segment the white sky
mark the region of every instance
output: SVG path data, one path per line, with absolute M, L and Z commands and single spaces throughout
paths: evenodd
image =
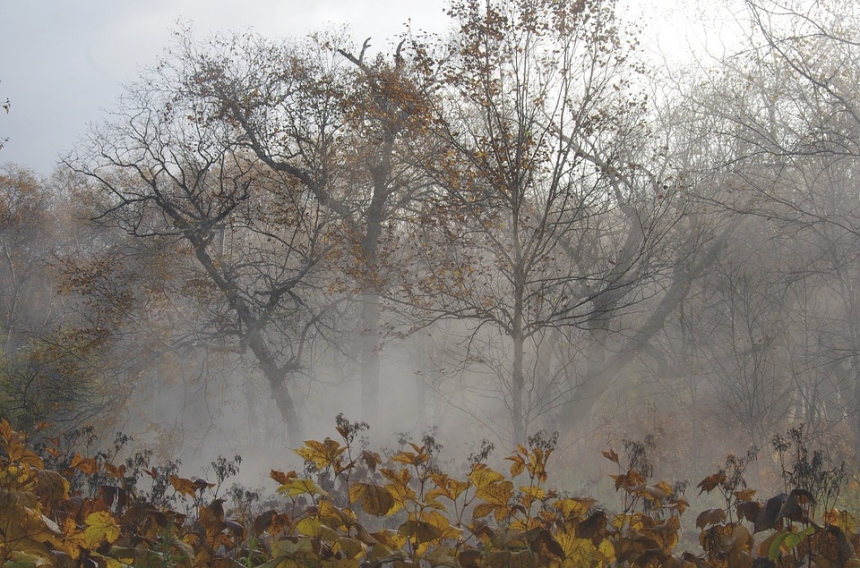
M 179 20 L 190 22 L 198 35 L 203 38 L 216 31 L 251 29 L 269 37 L 298 36 L 324 28 L 327 23 L 349 23 L 356 38 L 373 37 L 373 45 L 380 47 L 404 28 L 403 24 L 411 18 L 413 27 L 443 31 L 446 24 L 442 3 L 435 0 L 133 0 L 0 0 L 0 101 L 11 99 L 12 108 L 9 114 L 0 114 L 0 138 L 10 138 L 0 153 L 0 162 L 15 162 L 48 175 L 59 157 L 68 152 L 90 123 L 100 121 L 122 91 L 121 83 L 136 78 L 139 67 L 153 64 L 170 42 L 170 34 Z
M 371 36 L 375 47 L 382 47 L 411 21 L 413 28 L 442 33 L 449 22 L 444 14 L 445 0 L 43 0 L 0 0 L 0 101 L 11 98 L 12 110 L 8 115 L 0 113 L 0 137 L 10 139 L 0 153 L 0 162 L 15 162 L 49 175 L 59 157 L 67 153 L 91 123 L 100 121 L 122 91 L 122 82 L 135 79 L 141 66 L 152 65 L 170 43 L 170 33 L 180 20 L 191 23 L 199 38 L 221 30 L 253 30 L 268 37 L 299 36 L 325 27 L 329 23 L 348 23 L 358 41 Z M 655 5 L 665 6 L 673 0 L 629 0 L 628 10 L 643 10 L 645 23 L 662 27 L 661 44 L 677 42 L 684 30 L 664 27 L 670 8 L 651 8 Z

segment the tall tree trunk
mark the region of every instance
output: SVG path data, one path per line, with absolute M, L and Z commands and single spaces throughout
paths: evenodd
M 512 333 L 513 349 L 513 364 L 511 386 L 511 396 L 510 409 L 512 421 L 514 439 L 515 443 L 524 444 L 526 436 L 525 432 L 526 424 L 526 419 L 524 411 L 523 398 L 525 387 L 523 356 L 524 348 L 524 341 L 521 322 L 515 322 L 514 329 Z
M 380 300 L 377 286 L 381 283 L 379 271 L 379 242 L 382 231 L 385 205 L 388 196 L 386 183 L 390 167 L 386 160 L 383 167 L 374 168 L 374 193 L 368 210 L 366 231 L 361 244 L 364 268 L 364 289 L 361 295 L 361 352 L 360 356 L 362 395 L 362 419 L 370 423 L 377 418 L 379 409 L 379 386 L 381 341 L 379 324 L 380 320 Z
M 300 419 L 292 397 L 289 390 L 284 376 L 280 380 L 274 379 L 269 379 L 272 394 L 282 419 L 287 428 L 287 436 L 290 444 L 297 448 L 302 445 L 304 437 L 303 431 Z
M 219 289 L 224 295 L 228 303 L 247 330 L 242 339 L 254 355 L 270 387 L 273 398 L 278 408 L 284 423 L 288 429 L 288 440 L 298 448 L 303 442 L 303 434 L 299 417 L 286 381 L 288 373 L 299 370 L 298 363 L 291 361 L 283 365 L 279 365 L 266 343 L 261 332 L 266 317 L 254 314 L 250 306 L 242 298 L 236 289 L 235 283 L 228 277 L 222 275 L 206 249 L 208 241 L 193 235 L 189 239 L 194 246 L 196 257 Z
M 360 356 L 362 419 L 369 422 L 377 418 L 379 406 L 380 344 L 379 324 L 380 314 L 379 297 L 375 289 L 368 289 L 363 292 L 361 298 L 361 352 Z
M 288 386 L 287 376 L 291 369 L 279 366 L 270 354 L 268 349 L 260 338 L 258 333 L 253 333 L 248 339 L 248 346 L 254 354 L 265 377 L 269 384 L 272 395 L 283 421 L 287 428 L 287 436 L 290 443 L 298 448 L 303 442 L 304 435 L 298 413 Z

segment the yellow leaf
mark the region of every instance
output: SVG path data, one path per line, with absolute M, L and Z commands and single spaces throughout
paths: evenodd
M 326 492 L 310 479 L 293 479 L 279 487 L 278 492 L 285 494 L 288 497 L 293 497 L 305 494 L 308 494 L 312 496 L 319 495 L 328 496 L 328 493 Z
M 477 489 L 476 494 L 477 497 L 489 503 L 503 506 L 507 504 L 512 494 L 513 488 L 513 484 L 509 481 L 503 481 L 501 482 L 482 486 Z
M 69 497 L 70 486 L 68 481 L 58 473 L 50 470 L 44 470 L 40 469 L 36 471 L 36 477 L 38 481 L 38 495 L 46 510 L 51 510 L 55 506 L 65 499 Z
M 515 477 L 519 475 L 524 471 L 526 466 L 523 457 L 519 455 L 514 455 L 504 459 L 512 461 L 511 465 L 510 470 L 511 477 Z
M 336 542 L 336 546 L 332 548 L 334 552 L 340 551 L 344 554 L 346 558 L 351 559 L 357 558 L 365 552 L 365 546 L 358 540 L 351 538 L 341 537 Z
M 477 488 L 481 488 L 493 483 L 504 480 L 504 476 L 501 474 L 487 467 L 483 467 L 485 468 L 475 469 L 468 477 Z
M 360 501 L 362 507 L 367 513 L 377 516 L 384 516 L 395 506 L 395 500 L 391 493 L 384 487 L 372 484 L 364 483 L 356 483 L 350 487 L 349 492 L 350 502 Z
M 318 469 L 333 466 L 340 461 L 340 456 L 347 449 L 334 440 L 327 438 L 323 443 L 313 440 L 306 440 L 302 448 L 293 451 L 307 461 L 314 464 Z
M 398 533 L 404 536 L 411 537 L 419 543 L 429 542 L 438 539 L 442 535 L 442 531 L 429 523 L 421 521 L 406 521 L 399 528 Z
M 538 486 L 523 486 L 519 488 L 523 494 L 527 495 L 533 499 L 540 501 L 544 499 L 546 495 L 546 493 L 542 487 Z
M 481 503 L 476 505 L 473 511 L 473 519 L 479 519 L 487 516 L 494 512 L 499 506 L 494 504 L 486 503 Z
M 457 499 L 469 486 L 469 483 L 448 477 L 446 474 L 434 474 L 432 477 L 436 487 L 427 493 L 425 497 L 428 500 L 438 496 L 443 496 L 453 501 Z
M 297 540 L 285 539 L 275 541 L 270 544 L 270 555 L 273 557 L 283 557 L 287 556 L 292 557 L 301 554 L 313 554 L 314 550 L 313 542 L 308 538 L 298 538 Z
M 300 534 L 311 537 L 318 537 L 320 536 L 322 524 L 316 519 L 308 517 L 305 517 L 298 521 L 296 527 L 296 531 Z
M 98 548 L 106 540 L 109 544 L 115 542 L 120 535 L 120 529 L 112 516 L 109 512 L 102 511 L 93 513 L 87 516 L 86 521 L 87 526 L 85 533 L 86 547 L 91 550 Z
M 405 485 L 392 483 L 386 486 L 386 488 L 390 493 L 394 499 L 395 505 L 389 510 L 388 515 L 392 515 L 405 507 L 407 503 L 414 501 L 417 497 L 413 489 Z
M 196 490 L 197 488 L 195 483 L 191 480 L 174 475 L 169 476 L 169 481 L 173 487 L 178 493 L 186 495 L 192 498 L 192 499 L 196 497 Z
M 461 534 L 461 530 L 451 525 L 449 519 L 441 513 L 433 510 L 425 511 L 421 514 L 421 520 L 422 520 L 438 528 L 441 532 L 440 538 L 446 538 L 457 539 Z
M 615 562 L 616 558 L 615 548 L 613 544 L 610 540 L 602 540 L 597 548 L 599 552 L 602 556 L 604 561 L 611 564 Z
M 560 510 L 565 519 L 569 519 L 573 517 L 578 518 L 583 518 L 587 512 L 596 502 L 594 499 L 574 498 L 568 498 L 566 499 L 559 499 L 553 503 L 553 508 L 554 507 Z
M 340 509 L 329 500 L 323 499 L 318 502 L 319 511 L 318 518 L 324 524 L 335 529 L 346 526 L 350 526 L 356 523 L 356 519 L 355 515 L 352 511 Z

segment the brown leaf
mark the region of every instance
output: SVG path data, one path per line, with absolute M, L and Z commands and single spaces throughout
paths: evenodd
M 758 517 L 763 507 L 762 503 L 757 501 L 747 501 L 736 504 L 736 509 L 739 519 L 745 520 L 754 523 Z
M 442 533 L 440 529 L 427 522 L 419 521 L 407 521 L 402 524 L 398 530 L 398 534 L 405 536 L 414 538 L 418 544 L 432 541 L 438 539 Z
M 76 453 L 72 460 L 70 467 L 78 470 L 87 475 L 92 475 L 99 471 L 100 468 L 98 462 L 93 458 L 87 458 Z
M 196 495 L 197 485 L 191 480 L 174 475 L 169 476 L 169 481 L 175 490 L 181 494 L 194 498 Z
M 365 450 L 361 454 L 360 459 L 374 472 L 381 460 L 379 454 Z
M 602 534 L 606 530 L 607 514 L 603 511 L 598 510 L 576 526 L 576 537 L 584 539 L 590 539 Z
M 224 499 L 216 499 L 208 505 L 200 506 L 198 510 L 198 522 L 203 526 L 207 534 L 211 542 L 212 537 L 223 530 L 226 526 L 225 517 L 223 507 Z
M 756 492 L 756 489 L 745 489 L 747 490 L 735 491 L 734 495 L 738 501 L 743 502 L 748 502 L 752 500 Z
M 461 568 L 479 568 L 480 564 L 479 563 L 482 555 L 481 551 L 474 549 L 461 550 L 457 555 L 457 559 Z
M 704 511 L 697 516 L 696 523 L 696 528 L 703 529 L 710 525 L 715 525 L 721 523 L 727 518 L 724 510 L 720 508 L 713 508 Z
M 287 473 L 272 469 L 270 472 L 269 476 L 274 480 L 281 485 L 286 485 L 290 480 L 298 478 L 295 471 L 290 471 Z
M 564 559 L 565 555 L 564 549 L 549 530 L 540 527 L 534 534 L 529 530 L 529 535 L 533 537 L 530 540 L 530 547 L 532 551 L 544 557 L 554 556 L 560 559 Z
M 788 497 L 785 493 L 780 493 L 766 501 L 765 505 L 759 512 L 754 522 L 754 533 L 761 532 L 775 527 L 780 518 L 779 514 Z
M 254 520 L 252 527 L 255 535 L 260 535 L 265 532 L 274 535 L 280 532 L 289 526 L 290 522 L 289 518 L 286 514 L 278 512 L 274 510 L 269 510 L 257 516 Z
M 356 483 L 349 487 L 350 501 L 360 501 L 362 508 L 368 513 L 375 516 L 384 516 L 395 506 L 395 500 L 391 493 L 384 487 L 377 485 L 365 483 Z
M 124 475 L 126 471 L 126 467 L 124 463 L 119 466 L 116 466 L 110 463 L 105 462 L 103 465 L 104 470 L 107 475 L 118 479 L 121 479 Z
M 726 480 L 726 476 L 722 473 L 716 473 L 707 477 L 696 486 L 700 489 L 700 496 L 702 492 L 710 492 L 721 484 Z

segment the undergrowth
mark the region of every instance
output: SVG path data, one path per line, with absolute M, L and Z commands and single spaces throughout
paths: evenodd
M 859 542 L 856 517 L 834 507 L 847 476 L 844 464 L 832 464 L 823 451 L 811 450 L 802 426 L 772 439 L 781 466 L 784 492 L 760 500 L 746 482 L 745 472 L 757 453 L 727 457 L 725 464 L 698 484 L 699 493 L 719 494 L 721 506 L 699 512 L 695 519 L 699 550 L 679 550 L 689 504 L 684 485 L 650 481 L 649 441 L 625 441 L 621 456 L 613 449 L 602 452 L 618 469 L 611 477 L 620 498 L 620 510 L 613 511 L 591 499 L 550 488 L 548 464 L 556 446 L 557 434 L 537 433 L 507 457 L 508 471 L 497 471 L 486 464 L 494 448 L 484 441 L 458 477 L 448 473 L 439 456 L 442 447 L 431 432 L 417 443 L 404 436 L 398 449 L 383 455 L 368 449 L 361 435 L 369 426 L 337 416 L 338 439 L 310 440 L 295 452 L 306 461 L 303 472 L 271 470 L 278 497 L 272 500 L 239 485 L 226 488 L 226 481 L 238 473 L 242 459 L 220 457 L 211 464 L 215 482 L 178 476 L 178 462 L 156 468 L 145 451 L 114 464 L 128 439 L 118 435 L 112 450 L 88 456 L 69 449 L 73 442 L 94 443 L 87 431 L 32 448 L 25 435 L 0 420 L 0 567 L 9 568 L 50 566 L 125 567 L 400 568 L 566 568 L 625 566 L 648 567 L 856 567 Z

